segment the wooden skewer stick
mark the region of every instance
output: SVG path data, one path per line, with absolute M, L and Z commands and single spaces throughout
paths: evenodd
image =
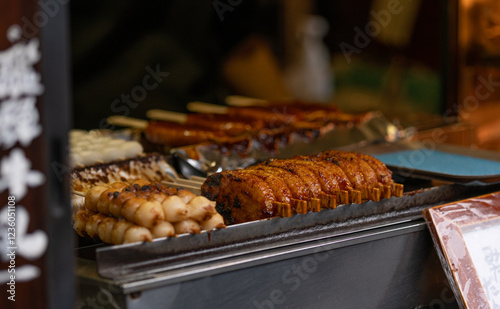
M 148 121 L 146 120 L 139 119 L 130 117 L 122 116 L 114 115 L 116 116 L 111 116 L 107 118 L 107 122 L 112 125 L 127 127 L 136 129 L 145 130 L 148 125 Z
M 402 197 L 403 195 L 404 186 L 402 184 L 394 183 L 392 185 L 391 183 L 392 194 L 397 197 Z
M 191 176 L 190 175 L 190 180 L 199 182 L 201 185 L 206 179 L 206 177 L 194 176 L 195 175 Z
M 380 199 L 381 193 L 379 188 L 373 187 L 374 188 L 369 188 L 369 199 L 375 201 L 380 201 Z
M 202 102 L 191 102 L 187 104 L 187 109 L 192 112 L 205 113 L 226 114 L 228 113 L 228 107 Z
M 323 208 L 328 208 L 329 203 L 328 199 L 328 195 L 324 194 L 323 193 L 320 197 L 320 207 Z
M 225 98 L 225 103 L 230 106 L 240 107 L 255 106 L 267 106 L 269 102 L 267 100 L 236 95 L 230 95 Z
M 337 199 L 336 195 L 329 195 L 329 208 L 331 209 L 335 209 L 337 207 L 336 200 Z
M 319 212 L 321 208 L 320 203 L 320 199 L 315 198 L 311 198 L 308 203 L 308 210 L 314 212 Z
M 350 201 L 351 203 L 360 204 L 362 200 L 361 196 L 361 192 L 357 190 L 351 190 L 349 193 Z
M 331 195 L 325 194 L 320 197 L 321 202 L 321 208 L 333 209 L 336 208 L 336 195 Z
M 366 200 L 369 199 L 368 192 L 368 188 L 365 186 L 361 186 L 357 189 L 361 192 L 361 196 L 362 200 Z
M 302 214 L 306 214 L 307 212 L 307 202 L 302 200 L 292 199 L 291 203 L 292 202 L 295 213 Z
M 349 203 L 349 191 L 344 190 L 340 190 L 338 195 L 337 196 L 338 201 L 337 199 L 338 204 L 345 204 Z
M 276 206 L 278 214 L 281 218 L 291 217 L 292 213 L 290 204 L 286 203 L 277 202 L 273 202 L 274 206 Z
M 193 180 L 180 178 L 176 178 L 175 181 L 172 181 L 175 183 L 182 186 L 185 185 L 185 186 L 200 187 L 201 189 L 202 182 L 196 181 L 198 180 Z
M 78 196 L 85 197 L 85 194 L 83 192 L 73 191 L 72 192 L 72 193 Z
M 391 190 L 391 186 L 390 185 L 386 185 L 386 186 L 381 185 L 380 187 L 381 193 L 381 198 L 390 198 L 392 194 Z
M 187 114 L 169 111 L 162 110 L 158 109 L 153 109 L 146 112 L 146 116 L 151 119 L 157 120 L 174 122 L 181 123 L 186 123 L 187 121 L 188 116 Z
M 161 183 L 166 186 L 175 187 L 173 188 L 181 189 L 185 189 L 197 195 L 201 195 L 201 188 L 199 187 L 192 186 L 183 184 L 175 183 L 177 182 L 172 182 L 162 181 Z

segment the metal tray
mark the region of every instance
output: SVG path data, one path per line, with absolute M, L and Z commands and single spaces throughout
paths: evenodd
M 114 246 L 102 246 L 95 249 L 98 271 L 101 276 L 128 281 L 128 277 L 147 276 L 159 272 L 172 272 L 194 266 L 223 260 L 237 256 L 263 251 L 274 248 L 292 245 L 338 234 L 348 233 L 354 230 L 377 228 L 403 221 L 409 221 L 422 218 L 421 211 L 426 208 L 488 192 L 496 188 L 498 184 L 485 183 L 476 181 L 465 184 L 447 184 L 438 186 L 429 180 L 418 181 L 419 178 L 436 180 L 432 177 L 423 177 L 418 173 L 405 178 L 395 174 L 396 181 L 405 184 L 406 193 L 400 198 L 394 197 L 376 202 L 371 201 L 360 204 L 339 205 L 336 209 L 324 210 L 319 212 L 293 216 L 289 218 L 276 218 L 233 225 L 221 230 L 216 230 L 195 235 L 181 235 L 175 238 L 157 239 L 149 243 L 133 244 Z M 408 142 L 381 143 L 355 147 L 356 151 L 372 154 L 383 153 L 405 149 L 421 149 L 421 144 Z M 448 151 L 461 151 L 458 153 L 468 153 L 467 149 L 441 145 L 436 145 L 436 149 L 444 149 Z M 477 157 L 491 158 L 492 152 L 474 152 Z M 353 150 L 349 146 L 342 150 Z
M 208 271 L 212 273 L 228 271 L 227 262 L 237 258 L 241 261 L 247 261 L 246 257 L 253 261 L 259 256 L 266 256 L 265 252 L 282 248 L 286 251 L 295 246 L 326 238 L 422 219 L 421 213 L 426 208 L 476 195 L 481 191 L 488 192 L 491 187 L 465 187 L 458 185 L 445 185 L 416 191 L 408 192 L 401 198 L 394 197 L 377 202 L 343 205 L 335 209 L 284 218 L 277 218 L 234 225 L 224 229 L 193 235 L 182 235 L 176 238 L 157 239 L 152 242 L 114 246 L 104 246 L 96 249 L 96 262 L 99 275 L 122 283 L 154 279 L 161 273 L 162 285 L 167 280 L 178 281 L 201 276 Z M 151 280 L 152 285 L 157 280 Z

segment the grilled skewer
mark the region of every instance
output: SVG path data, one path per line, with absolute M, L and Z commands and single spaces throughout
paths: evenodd
M 317 155 L 305 156 L 298 156 L 283 160 L 271 159 L 258 165 L 235 171 L 225 171 L 213 174 L 208 177 L 202 186 L 202 194 L 217 202 L 217 209 L 224 217 L 228 223 L 237 223 L 268 218 L 275 216 L 288 216 L 309 211 L 318 211 L 322 208 L 335 208 L 337 204 L 354 203 L 360 203 L 366 200 L 378 201 L 382 198 L 387 198 L 393 196 L 402 196 L 403 185 L 392 183 L 392 172 L 382 163 L 376 159 L 369 156 L 353 153 L 334 151 L 327 151 Z

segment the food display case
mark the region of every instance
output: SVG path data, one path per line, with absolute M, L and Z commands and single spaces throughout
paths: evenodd
M 0 115 L 9 129 L 20 123 L 15 140 L 0 132 L 0 196 L 8 201 L 4 213 L 16 213 L 18 243 L 2 234 L 0 254 L 14 251 L 17 257 L 1 259 L 0 283 L 7 283 L 10 289 L 0 302 L 8 307 L 84 308 L 460 308 L 464 306 L 436 240 L 425 214 L 441 206 L 500 192 L 500 155 L 493 149 L 477 149 L 473 132 L 475 125 L 460 120 L 469 105 L 457 103 L 472 103 L 470 85 L 461 90 L 458 83 L 468 81 L 460 74 L 458 60 L 468 67 L 497 59 L 491 37 L 476 40 L 467 32 L 468 59 L 458 52 L 461 29 L 457 19 L 470 9 L 468 22 L 484 10 L 487 1 L 476 6 L 466 1 L 420 1 L 399 6 L 390 1 L 361 1 L 355 4 L 319 0 L 294 4 L 274 2 L 208 1 L 193 11 L 184 3 L 139 6 L 132 1 L 117 5 L 96 5 L 95 11 L 87 11 L 78 3 L 36 2 L 25 0 L 5 6 L 13 15 L 0 24 L 7 38 L 0 40 L 0 66 L 20 71 L 19 77 L 0 70 Z M 322 60 L 321 66 L 329 68 L 321 83 L 335 103 L 319 102 L 318 97 L 298 98 L 303 86 L 314 87 L 311 59 Z M 246 23 L 269 37 L 252 36 L 242 43 L 234 32 L 247 33 Z M 203 29 L 209 18 L 203 14 L 213 15 L 221 37 L 212 37 L 214 28 Z M 271 15 L 278 14 L 279 25 L 300 29 L 292 35 L 277 26 Z M 191 28 L 185 26 L 186 16 L 174 12 L 197 13 Z M 263 21 L 258 27 L 244 19 L 255 12 Z M 488 81 L 495 86 L 494 75 L 482 74 L 473 85 Z M 210 32 L 201 45 L 191 40 L 205 31 Z M 11 103 L 33 108 L 27 117 Z M 1 217 L 0 231 L 9 231 L 9 219 Z M 134 27 L 122 22 L 132 15 L 140 20 Z M 320 57 L 326 44 L 333 59 Z M 115 46 L 125 32 L 129 42 Z M 10 277 L 9 265 L 17 268 L 17 277 Z M 328 22 L 333 30 L 320 40 L 314 36 L 325 35 Z M 20 167 L 25 173 L 22 178 L 11 172 Z M 206 72 L 197 66 L 204 61 L 210 62 Z M 219 48 L 224 49 L 223 58 L 214 60 Z M 67 19 L 73 20 L 71 42 Z M 156 18 L 145 18 L 141 13 L 150 11 Z M 391 21 L 395 27 L 380 27 Z M 317 17 L 306 15 L 314 9 Z M 186 45 L 197 51 L 186 52 Z

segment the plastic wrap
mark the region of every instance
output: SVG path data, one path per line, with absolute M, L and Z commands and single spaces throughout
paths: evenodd
M 424 215 L 429 227 L 443 267 L 457 299 L 462 308 L 500 308 L 500 192 L 499 192 L 436 207 L 424 211 Z

